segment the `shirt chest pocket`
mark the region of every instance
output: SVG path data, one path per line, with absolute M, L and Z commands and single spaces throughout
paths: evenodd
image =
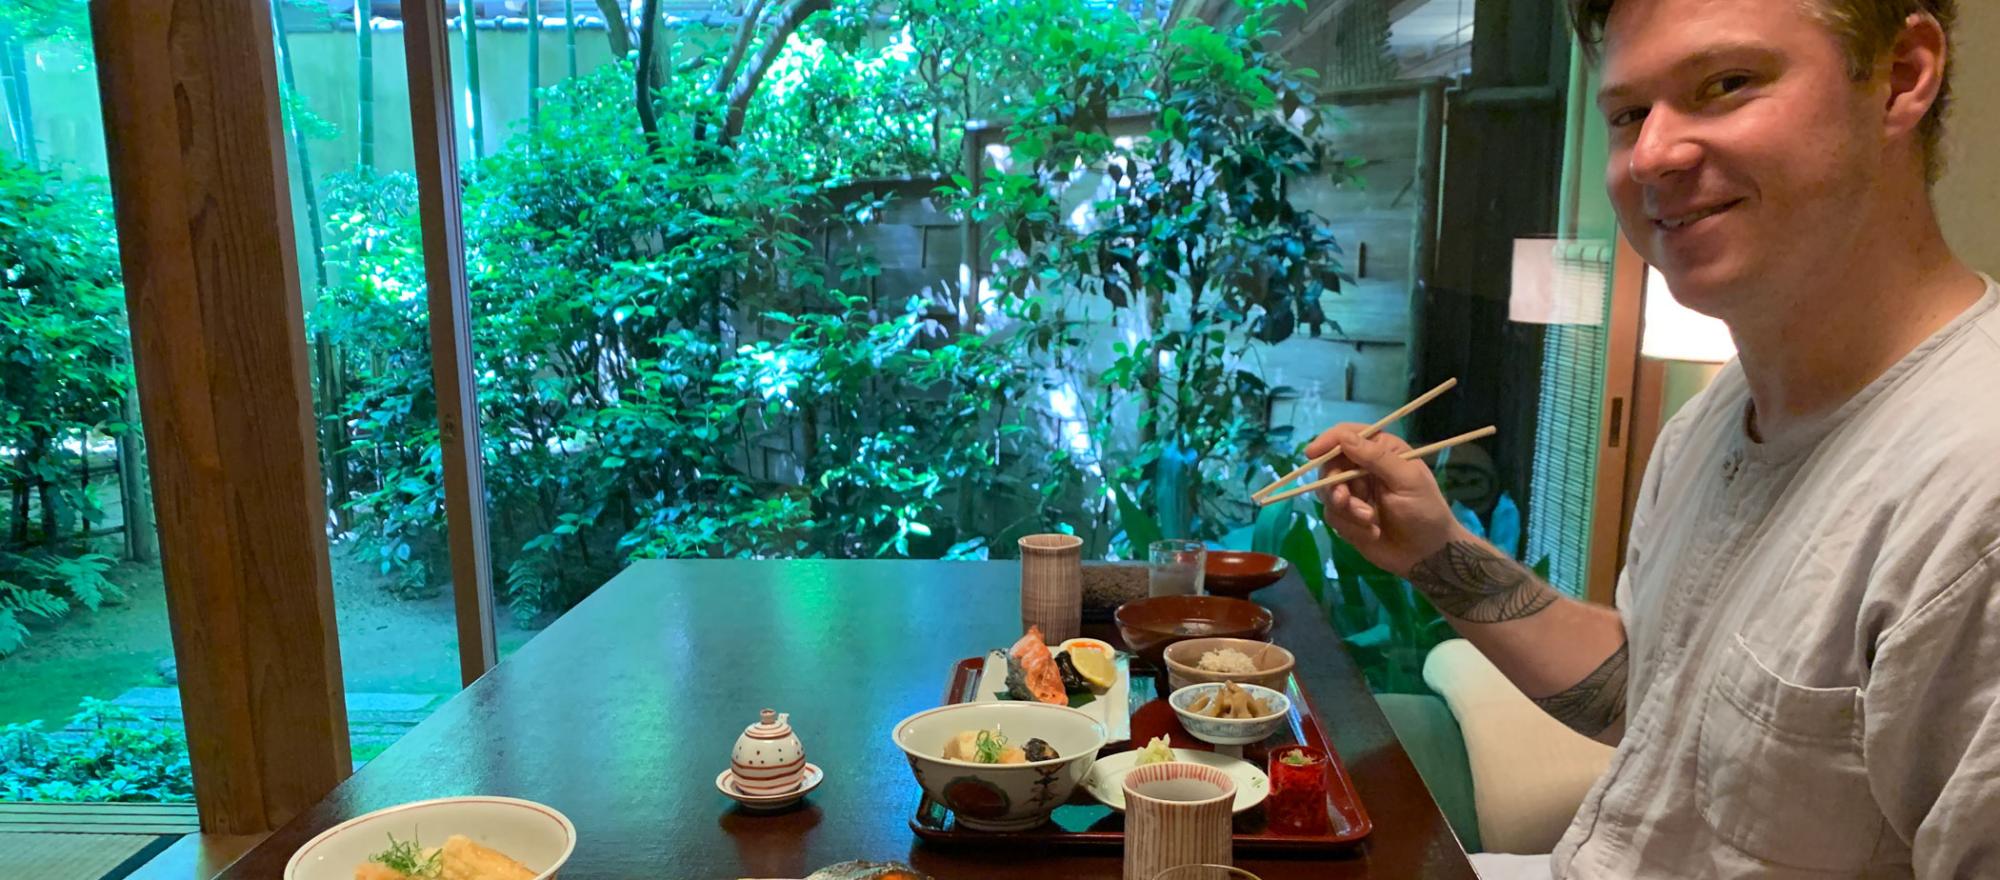
M 1748 855 L 1783 867 L 1836 873 L 1867 867 L 1887 827 L 1871 793 L 1861 746 L 1862 693 L 1857 687 L 1819 688 L 1792 684 L 1762 664 L 1738 635 L 1730 644 L 1721 669 L 1705 696 L 1696 742 L 1697 801 L 1701 815 L 1717 837 Z

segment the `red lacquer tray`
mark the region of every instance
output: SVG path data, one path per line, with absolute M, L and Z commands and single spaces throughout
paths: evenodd
M 1262 804 L 1235 817 L 1234 836 L 1236 852 L 1289 852 L 1339 850 L 1355 844 L 1370 833 L 1373 827 L 1347 772 L 1295 677 L 1289 678 L 1286 689 L 1292 708 L 1290 723 L 1263 743 L 1244 747 L 1244 759 L 1263 767 L 1268 750 L 1297 743 L 1323 749 L 1331 758 L 1328 785 L 1329 833 L 1315 836 L 1276 833 L 1267 828 Z M 1017 832 L 987 832 L 960 827 L 949 809 L 924 793 L 909 824 L 917 836 L 932 843 L 965 846 L 1015 846 L 1024 844 L 1086 850 L 1121 850 L 1124 842 L 1123 814 L 1102 805 L 1080 788 L 1067 803 L 1055 810 L 1050 821 L 1036 828 Z M 1170 707 L 1159 697 L 1153 677 L 1136 673 L 1131 678 L 1132 741 L 1108 745 L 1101 755 L 1127 750 L 1158 735 L 1168 735 L 1174 748 L 1215 749 L 1187 734 Z M 956 663 L 943 702 L 949 704 L 973 701 L 985 658 L 976 656 Z

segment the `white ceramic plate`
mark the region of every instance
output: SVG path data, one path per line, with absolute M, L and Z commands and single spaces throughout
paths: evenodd
M 1176 761 L 1205 765 L 1222 771 L 1235 782 L 1236 791 L 1232 812 L 1241 813 L 1262 803 L 1268 795 L 1269 779 L 1265 771 L 1246 760 L 1210 752 L 1185 749 L 1172 749 Z M 1123 780 L 1134 768 L 1140 752 L 1133 750 L 1102 757 L 1098 760 L 1083 783 L 1084 789 L 1101 802 L 1115 810 L 1123 812 L 1125 805 Z
M 424 848 L 441 846 L 450 835 L 464 835 L 475 842 L 498 851 L 538 872 L 536 880 L 552 877 L 574 851 L 577 830 L 565 815 L 545 805 L 512 798 L 476 796 L 435 799 L 393 806 L 342 822 L 313 838 L 293 855 L 285 870 L 284 880 L 353 880 L 356 867 L 387 847 L 392 834 L 399 840 L 417 840 Z
M 1118 678 L 1112 687 L 1089 703 L 1076 708 L 1104 724 L 1109 734 L 1107 744 L 1130 740 L 1130 682 L 1129 657 L 1122 653 L 1116 655 L 1114 661 Z M 998 701 L 1006 689 L 1007 653 L 1002 650 L 989 651 L 976 688 L 974 702 Z

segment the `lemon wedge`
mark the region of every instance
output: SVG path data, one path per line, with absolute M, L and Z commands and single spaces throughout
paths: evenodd
M 1117 670 L 1113 660 L 1100 651 L 1088 649 L 1068 651 L 1069 656 L 1079 675 L 1091 686 L 1098 689 L 1110 689 L 1117 681 Z

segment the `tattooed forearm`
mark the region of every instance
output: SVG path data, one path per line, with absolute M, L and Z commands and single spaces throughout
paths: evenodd
M 1622 642 L 1616 652 L 1595 670 L 1574 686 L 1551 696 L 1534 698 L 1533 702 L 1553 717 L 1586 736 L 1595 736 L 1609 729 L 1624 716 L 1628 676 L 1628 645 Z
M 1498 623 L 1528 617 L 1545 609 L 1557 601 L 1557 594 L 1525 567 L 1478 542 L 1454 541 L 1414 566 L 1409 575 L 1409 581 L 1443 613 L 1472 623 Z

